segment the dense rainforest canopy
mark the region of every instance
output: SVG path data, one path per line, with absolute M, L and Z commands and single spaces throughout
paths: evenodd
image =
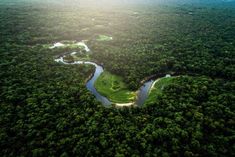
M 27 156 L 43 157 L 48 156 L 114 156 L 118 157 L 127 156 L 222 156 L 235 156 L 235 94 L 235 8 L 231 6 L 211 5 L 139 5 L 124 7 L 103 8 L 55 5 L 33 5 L 33 3 L 9 3 L 3 0 L 0 6 L 0 156 L 6 157 Z M 162 89 L 162 93 L 152 97 L 152 101 L 141 107 L 118 108 L 112 107 L 106 108 L 86 89 L 85 82 L 94 71 L 94 67 L 87 65 L 66 65 L 54 62 L 54 58 L 72 49 L 48 49 L 47 45 L 61 41 L 81 41 L 85 39 L 92 52 L 89 59 L 102 64 L 108 71 L 123 78 L 129 88 L 135 90 L 139 88 L 141 80 L 152 75 L 173 73 L 178 75 L 173 82 Z M 105 35 L 114 39 L 107 41 L 96 40 Z

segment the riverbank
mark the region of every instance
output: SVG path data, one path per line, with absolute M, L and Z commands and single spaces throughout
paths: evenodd
M 133 102 L 135 98 L 136 95 L 134 91 L 130 91 L 125 83 L 124 84 L 123 78 L 120 78 L 122 77 L 110 73 L 106 71 L 104 71 L 96 81 L 95 83 L 95 87 L 99 93 L 100 93 L 106 97 L 112 102 L 121 106 L 120 104 L 124 104 L 123 106 L 128 106 L 125 103 L 131 104 L 128 102 Z
M 127 107 L 134 106 L 136 104 L 133 102 L 129 103 L 116 103 L 115 106 L 118 107 Z
M 123 78 L 119 77 L 121 76 L 114 75 L 106 71 L 104 71 L 103 67 L 93 62 L 85 61 L 76 61 L 69 63 L 63 60 L 67 56 L 63 56 L 54 60 L 57 62 L 60 62 L 67 65 L 72 64 L 89 64 L 95 66 L 95 71 L 86 81 L 86 86 L 89 91 L 96 96 L 97 100 L 99 100 L 105 106 L 109 106 L 114 103 L 116 107 L 125 107 L 134 106 L 138 105 L 138 106 L 142 105 L 146 102 L 154 102 L 156 98 L 156 96 L 160 94 L 165 86 L 171 83 L 171 82 L 174 78 L 169 75 L 162 78 L 158 78 L 158 79 L 154 81 L 152 80 L 145 82 L 137 92 L 131 91 L 128 89 L 127 85 L 123 82 Z
M 165 87 L 172 83 L 173 83 L 173 82 L 175 78 L 176 77 L 163 77 L 165 78 L 160 78 L 156 80 L 155 80 L 150 89 L 148 97 L 145 102 L 146 103 L 156 102 L 157 95 L 158 97 L 161 93 L 162 94 L 163 91 Z
M 77 55 L 76 57 L 77 52 L 72 52 L 68 54 L 67 53 L 59 56 L 61 57 L 55 59 L 56 62 L 60 62 L 67 65 L 72 64 L 87 64 L 95 66 L 95 71 L 86 81 L 86 87 L 96 98 L 99 101 L 105 106 L 109 106 L 114 103 L 116 107 L 123 107 L 134 106 L 138 105 L 139 106 L 143 105 L 146 101 L 151 102 L 155 100 L 156 96 L 162 91 L 163 87 L 169 83 L 172 78 L 171 75 L 158 74 L 147 77 L 141 82 L 141 88 L 137 91 L 133 91 L 129 90 L 127 85 L 124 82 L 122 77 L 112 74 L 104 70 L 103 66 L 97 63 L 88 61 L 89 55 L 87 54 L 86 58 L 80 59 Z M 157 76 L 162 76 L 162 78 L 156 78 L 158 80 L 152 79 Z M 61 47 L 63 45 L 56 43 L 58 44 L 53 46 Z M 57 48 L 53 47 L 52 49 Z M 87 52 L 89 51 L 85 49 Z

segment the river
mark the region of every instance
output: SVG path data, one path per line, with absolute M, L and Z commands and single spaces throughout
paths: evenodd
M 65 62 L 64 59 L 65 56 L 64 56 L 54 60 L 57 62 L 59 62 L 67 65 L 72 64 L 87 64 L 95 66 L 95 71 L 93 75 L 89 81 L 87 81 L 86 86 L 86 87 L 96 98 L 99 101 L 106 107 L 108 107 L 112 105 L 110 104 L 115 104 L 110 101 L 106 97 L 101 95 L 96 89 L 94 86 L 95 82 L 103 72 L 104 71 L 103 67 L 93 62 L 85 61 L 75 61 L 71 63 Z M 151 88 L 154 82 L 154 80 L 148 80 L 150 81 L 146 81 L 140 88 L 137 93 L 137 97 L 135 102 L 126 103 L 122 104 L 116 104 L 117 107 L 118 106 L 122 107 L 125 106 L 134 106 L 132 105 L 142 106 L 147 98 L 148 98 L 149 91 Z

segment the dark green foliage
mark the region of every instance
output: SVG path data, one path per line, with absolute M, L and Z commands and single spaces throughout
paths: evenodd
M 118 157 L 127 156 L 216 156 L 235 156 L 234 145 L 235 138 L 234 75 L 234 27 L 234 10 L 223 8 L 191 8 L 194 15 L 188 14 L 189 10 L 182 8 L 157 7 L 157 8 L 139 9 L 139 15 L 133 15 L 131 10 L 97 11 L 96 24 L 102 24 L 108 21 L 115 24 L 111 28 L 99 29 L 95 27 L 87 33 L 78 32 L 83 28 L 91 25 L 85 21 L 73 22 L 79 19 L 79 13 L 87 17 L 94 17 L 94 12 L 75 9 L 16 6 L 0 6 L 0 157 L 33 156 L 37 157 L 54 156 L 114 156 Z M 57 50 L 50 50 L 43 45 L 62 40 L 82 40 L 89 39 L 88 44 L 92 50 L 92 59 L 104 63 L 105 68 L 124 77 L 131 88 L 138 88 L 140 80 L 146 77 L 158 73 L 178 72 L 184 74 L 197 74 L 201 76 L 193 76 L 177 77 L 173 84 L 166 86 L 160 96 L 156 97 L 156 101 L 141 108 L 104 108 L 85 87 L 85 81 L 94 71 L 93 66 L 77 65 L 65 65 L 54 62 L 53 58 L 64 53 Z M 98 34 L 112 35 L 115 40 L 104 43 L 100 42 L 96 43 L 91 36 Z M 105 20 L 102 15 L 108 15 Z

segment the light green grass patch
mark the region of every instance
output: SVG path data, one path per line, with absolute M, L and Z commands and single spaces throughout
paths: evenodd
M 170 84 L 174 81 L 175 77 L 164 77 L 166 78 L 162 78 L 157 82 L 155 84 L 151 90 L 147 99 L 145 102 L 145 103 L 149 103 L 154 102 L 156 101 L 156 97 L 160 95 L 165 87 L 166 86 Z
M 95 87 L 99 93 L 100 93 L 105 96 L 111 101 L 114 103 L 125 103 L 132 102 L 135 98 L 136 95 L 135 92 L 131 91 L 127 88 L 127 85 L 123 82 L 123 78 L 119 77 L 121 76 L 114 75 L 110 73 L 105 71 L 101 75 L 97 80 L 95 83 Z
M 111 41 L 113 38 L 105 35 L 99 35 L 97 41 Z

